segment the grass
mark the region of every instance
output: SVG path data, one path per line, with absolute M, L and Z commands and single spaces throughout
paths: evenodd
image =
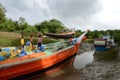
M 13 39 L 15 38 L 0 38 L 0 46 L 4 47 L 9 46 L 19 46 L 20 44 L 20 39 L 19 38 Z
M 21 36 L 21 34 L 20 33 L 10 32 L 0 32 L 0 38 L 20 38 Z
M 20 38 L 0 38 L 0 46 L 2 47 L 15 46 L 20 46 Z M 43 44 L 46 44 L 55 42 L 59 41 L 56 39 L 54 39 L 46 37 L 47 38 L 43 38 Z M 37 45 L 38 38 L 37 40 L 37 38 L 33 38 L 33 45 Z M 25 42 L 27 42 L 29 39 L 30 38 L 25 38 Z
M 94 43 L 94 39 L 87 39 L 86 42 L 90 43 Z
M 111 49 L 111 50 L 99 53 L 96 53 L 94 56 L 96 60 L 111 60 L 119 58 L 118 57 L 119 52 L 119 48 L 113 48 L 115 49 Z
M 13 46 L 20 46 L 20 42 L 21 34 L 20 33 L 10 32 L 0 32 L 0 47 L 4 47 Z M 55 42 L 59 41 L 57 39 L 53 39 L 48 37 L 44 37 L 46 38 L 43 38 L 43 44 L 46 44 Z M 37 45 L 38 38 L 37 37 L 33 37 L 33 45 Z M 24 36 L 25 40 L 26 43 L 29 39 L 29 36 Z

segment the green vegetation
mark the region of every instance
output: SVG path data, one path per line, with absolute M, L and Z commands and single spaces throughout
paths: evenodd
M 117 59 L 119 52 L 119 48 L 114 48 L 116 49 L 112 49 L 101 53 L 96 53 L 96 55 L 94 55 L 95 59 L 98 60 L 110 60 Z
M 87 39 L 86 42 L 90 43 L 94 43 L 94 39 Z
M 6 38 L 0 38 L 0 46 L 4 47 L 5 46 L 20 46 L 20 39 L 18 38 L 12 39 L 14 38 L 8 38 L 10 39 Z
M 20 46 L 20 38 L 0 38 L 0 46 L 4 47 L 9 46 L 9 47 L 12 46 Z M 56 42 L 59 40 L 55 39 L 54 39 L 46 37 L 47 38 L 43 38 L 43 44 L 46 44 Z M 33 45 L 37 45 L 38 38 L 37 40 L 37 38 L 33 38 Z M 29 39 L 30 38 L 25 38 L 25 42 L 27 42 Z
M 102 38 L 103 35 L 106 35 L 106 33 L 109 33 L 110 36 L 114 36 L 115 42 L 119 44 L 120 46 L 120 30 L 110 30 L 102 31 L 104 30 L 99 31 L 95 30 L 96 31 L 88 31 L 90 32 L 86 35 L 88 39 L 88 43 L 89 41 L 90 43 L 93 42 L 94 37 L 95 38 Z M 74 31 L 76 32 L 75 36 L 77 37 L 82 33 L 81 30 L 76 30 L 78 31 Z
M 6 13 L 6 9 L 0 4 L 0 46 L 18 46 L 20 45 L 20 41 L 21 35 L 24 35 L 25 39 L 25 41 L 29 40 L 30 35 L 32 35 L 34 38 L 33 44 L 37 44 L 37 37 L 39 33 L 42 33 L 44 35 L 46 33 L 58 33 L 62 32 L 67 29 L 68 31 L 68 28 L 67 28 L 59 21 L 55 19 L 50 20 L 48 21 L 44 21 L 40 23 L 34 24 L 36 25 L 31 25 L 26 22 L 25 18 L 21 17 L 20 17 L 18 21 L 14 21 L 11 19 L 7 19 L 5 13 Z M 45 43 L 45 44 L 58 41 L 59 40 L 48 38 L 47 37 L 43 39 L 43 43 Z
M 68 28 L 64 26 L 64 24 L 58 20 L 54 19 L 44 21 L 40 23 L 34 24 L 36 25 L 31 25 L 26 22 L 25 18 L 21 17 L 20 17 L 18 21 L 14 21 L 11 19 L 7 19 L 5 13 L 6 13 L 6 9 L 0 4 L 0 46 L 11 46 L 17 44 L 15 45 L 19 45 L 18 40 L 20 39 L 21 35 L 21 34 L 25 36 L 27 38 L 29 38 L 30 35 L 34 35 L 32 36 L 37 37 L 39 33 L 43 33 L 43 35 L 46 33 L 60 33 L 71 29 L 68 29 Z M 120 44 L 120 30 L 114 30 L 100 31 L 94 30 L 96 31 L 91 31 L 86 35 L 88 39 L 87 42 L 93 43 L 93 39 L 95 38 L 99 38 L 106 34 L 108 31 L 112 37 L 113 35 L 115 39 L 115 43 L 116 42 Z M 80 30 L 76 30 L 75 33 L 75 37 L 78 37 L 80 34 L 84 33 Z M 49 41 L 49 39 L 45 39 L 44 43 L 50 42 Z M 8 34 L 4 32 L 14 32 L 16 33 L 10 34 L 8 33 Z M 1 32 L 3 33 L 1 36 Z M 19 35 L 16 35 L 17 34 Z M 14 36 L 15 35 L 17 36 Z
M 6 9 L 0 4 L 0 31 L 11 32 L 21 32 L 19 33 L 24 32 L 42 32 L 43 34 L 48 33 L 58 33 L 62 32 L 66 29 L 64 25 L 58 20 L 54 19 L 47 21 L 47 20 L 40 23 L 38 23 L 34 25 L 33 26 L 27 23 L 25 19 L 26 18 L 20 17 L 18 21 L 14 21 L 11 19 L 7 19 L 5 13 L 6 13 Z

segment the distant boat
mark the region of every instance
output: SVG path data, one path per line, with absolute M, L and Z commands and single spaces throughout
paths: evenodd
M 65 38 L 63 39 L 68 38 L 73 38 L 75 33 L 76 32 L 66 32 L 62 33 L 58 33 L 60 34 L 52 33 L 46 33 L 46 37 L 47 36 L 55 38 Z
M 62 42 L 58 42 L 44 45 L 45 50 L 43 52 L 39 52 L 37 53 L 33 52 L 32 54 L 21 56 L 23 57 L 18 57 L 11 59 L 12 58 L 7 58 L 4 60 L 0 60 L 0 79 L 3 80 L 12 79 L 23 76 L 24 75 L 30 74 L 36 71 L 46 70 L 50 67 L 65 60 L 66 59 L 76 54 L 79 48 L 79 46 L 85 34 L 87 34 L 88 31 L 85 31 L 81 36 L 74 40 L 73 39 L 73 43 L 72 45 L 68 45 L 69 42 L 68 41 Z
M 96 38 L 94 39 L 94 43 L 95 53 L 101 53 L 102 51 L 102 53 L 112 49 L 115 48 L 114 38 L 111 36 L 110 35 L 109 39 L 104 38 L 106 37 L 100 38 Z

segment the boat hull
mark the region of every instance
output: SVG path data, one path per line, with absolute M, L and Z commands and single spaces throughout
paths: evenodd
M 79 46 L 79 44 L 76 44 L 71 47 L 67 49 L 59 51 L 52 55 L 41 59 L 25 63 L 21 64 L 8 67 L 7 67 L 0 69 L 0 79 L 4 80 L 9 79 L 15 78 L 20 76 L 28 74 L 36 71 L 45 69 L 58 63 L 73 55 L 77 53 Z
M 15 80 L 19 80 L 17 79 L 22 80 L 20 79 L 24 80 L 23 79 L 27 80 L 31 80 L 39 78 L 43 76 L 48 75 L 57 71 L 61 70 L 62 69 L 66 66 L 70 65 L 71 64 L 72 65 L 74 61 L 76 54 L 75 54 L 73 55 L 72 55 L 64 60 L 47 68 L 33 72 L 25 75 L 14 78 L 11 79 Z
M 55 38 L 59 38 L 66 39 L 73 38 L 74 37 L 74 33 L 66 34 L 58 34 L 60 35 L 54 34 L 49 34 L 51 33 L 45 35 L 47 36 Z

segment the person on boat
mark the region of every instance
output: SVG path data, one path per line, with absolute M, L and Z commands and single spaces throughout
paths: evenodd
M 114 40 L 112 36 L 110 36 L 109 43 L 109 44 L 112 49 L 115 45 Z
M 24 49 L 24 36 L 22 34 L 21 38 L 21 42 L 20 40 L 21 46 L 21 48 Z
M 69 45 L 72 45 L 73 43 L 73 38 L 71 38 L 73 37 L 69 38 L 68 42 L 69 40 Z
M 42 34 L 39 34 L 38 39 L 38 49 L 40 49 L 42 44 Z
M 33 39 L 32 35 L 31 35 L 29 40 L 31 45 L 33 45 Z
M 114 39 L 112 36 L 111 37 L 109 33 L 106 34 L 108 35 L 103 36 L 103 40 L 104 38 L 106 43 L 105 44 L 107 48 L 113 48 L 115 46 Z

